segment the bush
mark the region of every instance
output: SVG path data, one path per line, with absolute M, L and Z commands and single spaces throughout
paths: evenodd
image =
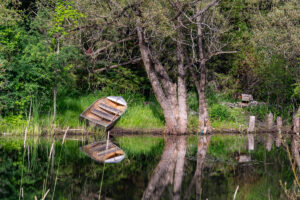
M 228 120 L 232 120 L 232 118 L 230 112 L 227 107 L 223 106 L 219 104 L 215 104 L 211 106 L 210 112 L 210 116 L 211 120 L 217 120 L 221 121 Z

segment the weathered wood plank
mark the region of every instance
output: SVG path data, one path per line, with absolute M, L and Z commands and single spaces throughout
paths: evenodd
M 111 121 L 113 121 L 115 117 L 115 116 L 112 115 L 108 113 L 106 113 L 96 109 L 91 109 L 91 113 L 92 113 L 96 115 L 101 118 Z
M 100 103 L 99 106 L 101 108 L 104 110 L 105 110 L 112 113 L 116 115 L 119 115 L 123 112 L 117 109 L 107 105 L 103 103 Z

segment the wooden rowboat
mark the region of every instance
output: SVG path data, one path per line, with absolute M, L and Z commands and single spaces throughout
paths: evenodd
M 91 144 L 89 144 L 81 148 L 81 149 L 83 152 L 94 160 L 101 163 L 118 163 L 122 161 L 125 157 L 125 155 L 124 151 L 117 146 L 111 142 L 107 140 L 108 141 L 103 141 L 95 142 Z
M 81 113 L 80 118 L 85 121 L 87 125 L 91 125 L 100 128 L 104 129 L 105 131 L 110 129 L 127 109 L 127 104 L 125 100 L 120 96 L 109 96 L 97 100 L 94 103 Z

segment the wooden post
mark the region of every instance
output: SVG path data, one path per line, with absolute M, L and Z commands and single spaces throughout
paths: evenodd
M 293 130 L 296 134 L 299 134 L 300 132 L 300 106 L 299 106 L 298 110 L 294 116 L 293 119 L 293 127 L 294 125 Z
M 250 118 L 248 132 L 253 133 L 255 129 L 255 116 L 250 116 Z
M 267 134 L 266 147 L 266 148 L 269 152 L 272 148 L 273 141 L 273 137 L 272 134 Z
M 271 134 L 267 134 L 266 144 L 266 148 L 269 152 L 271 150 L 273 142 L 273 138 Z M 270 131 L 273 129 L 273 116 L 272 112 L 270 112 L 267 117 L 267 123 L 269 132 Z
M 268 122 L 268 130 L 272 130 L 273 126 L 273 115 L 271 111 L 268 115 L 267 124 Z
M 278 133 L 276 139 L 276 147 L 280 147 L 281 145 L 281 131 L 283 124 L 282 119 L 279 115 L 276 120 Z
M 254 150 L 254 135 L 252 134 L 248 134 L 248 150 L 250 151 Z
M 248 131 L 249 135 L 248 133 L 248 149 L 249 151 L 254 150 L 254 137 L 253 133 L 255 129 L 255 116 L 250 116 L 249 126 Z

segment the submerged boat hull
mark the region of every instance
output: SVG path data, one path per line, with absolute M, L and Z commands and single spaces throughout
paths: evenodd
M 124 113 L 127 109 L 127 104 L 125 100 L 121 97 L 119 96 L 108 96 L 110 97 L 105 97 L 97 100 L 85 110 L 81 113 L 80 118 L 82 120 L 88 125 L 103 129 L 106 131 L 113 127 L 113 126 L 117 121 Z

